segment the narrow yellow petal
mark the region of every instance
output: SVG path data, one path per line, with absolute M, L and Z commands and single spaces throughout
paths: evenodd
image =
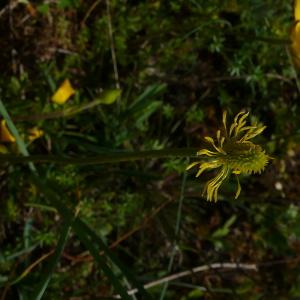
M 206 162 L 201 164 L 198 173 L 197 171 L 196 177 L 198 177 L 207 169 L 212 169 L 220 167 L 220 163 L 210 162 Z
M 294 3 L 294 16 L 295 20 L 300 20 L 300 0 L 295 0 Z
M 248 113 L 244 113 L 244 115 L 239 119 L 239 123 L 241 123 L 248 117 L 249 113 L 248 111 Z
M 71 96 L 75 94 L 75 91 L 72 86 L 69 80 L 67 78 L 61 85 L 52 97 L 52 101 L 55 103 L 60 104 L 60 105 L 65 103 Z
M 224 140 L 225 142 L 225 137 L 222 137 L 220 143 L 220 147 L 223 148 Z
M 245 131 L 250 129 L 254 129 L 257 127 L 255 126 L 246 126 L 242 128 L 241 127 L 240 132 Z
M 219 146 L 220 144 L 221 132 L 219 129 L 217 132 L 217 139 Z
M 227 121 L 227 111 L 225 111 L 224 110 L 222 119 L 225 132 L 225 135 L 227 135 L 227 127 L 226 123 Z
M 238 174 L 236 175 L 241 174 L 241 171 L 239 170 L 233 170 L 232 173 L 234 174 Z
M 204 139 L 208 142 L 212 144 L 213 145 L 214 145 L 214 141 L 213 138 L 212 138 L 208 136 L 207 135 Z
M 237 123 L 232 123 L 232 125 L 230 127 L 229 133 L 229 137 L 231 137 L 231 135 L 234 129 L 237 125 Z
M 218 199 L 218 191 L 222 183 L 222 181 L 219 182 L 219 183 L 215 185 L 213 196 L 213 199 L 216 203 Z
M 211 200 L 217 201 L 218 191 L 219 188 L 223 182 L 228 176 L 230 171 L 228 167 L 224 166 L 218 174 L 206 184 L 205 188 L 207 193 L 207 200 L 209 201 L 213 201 Z
M 16 140 L 15 138 L 10 132 L 6 125 L 6 121 L 2 119 L 1 124 L 0 141 L 3 142 L 12 143 L 16 142 Z
M 200 162 L 194 162 L 190 164 L 189 164 L 186 169 L 187 170 L 191 169 L 192 168 L 198 164 L 202 163 Z
M 241 131 L 241 130 L 244 126 L 246 124 L 245 120 L 244 122 L 239 123 L 237 127 L 235 129 L 235 134 L 233 135 L 237 136 L 238 136 L 238 135 Z
M 197 175 L 196 173 L 195 177 L 199 177 L 204 171 L 204 170 L 208 168 L 207 166 L 207 168 L 203 168 L 198 170 Z
M 261 133 L 265 130 L 266 126 L 262 126 L 264 127 L 259 127 L 253 130 L 249 130 L 241 139 L 240 141 L 247 141 L 253 138 Z
M 235 136 L 237 136 L 242 128 L 243 128 L 246 123 L 245 119 L 246 119 L 249 114 L 249 113 L 250 112 L 246 113 L 239 119 L 237 127 L 235 129 Z
M 236 176 L 237 180 L 237 185 L 238 183 L 237 188 L 237 190 L 235 195 L 235 199 L 237 199 L 239 196 L 241 191 L 241 187 L 238 176 Z
M 211 144 L 219 153 L 221 153 L 225 154 L 224 150 L 216 146 L 214 141 L 213 138 L 207 136 L 206 138 L 205 136 L 205 140 Z
M 236 115 L 234 119 L 234 123 L 238 123 L 238 120 L 241 115 L 246 114 L 246 113 L 242 111 L 240 112 Z
M 206 149 L 201 149 L 203 150 L 199 150 L 197 153 L 198 156 L 202 155 L 213 156 L 217 154 L 217 153 L 214 152 Z

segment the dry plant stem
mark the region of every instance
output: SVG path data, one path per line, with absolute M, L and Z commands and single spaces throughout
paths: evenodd
M 91 6 L 89 9 L 81 22 L 81 28 L 84 24 L 85 26 L 86 21 L 89 17 L 93 11 L 101 2 L 101 0 L 97 0 L 99 1 L 95 1 Z
M 258 270 L 256 264 L 248 264 L 240 263 L 242 264 L 232 263 L 214 263 L 210 265 L 204 265 L 193 268 L 193 269 L 177 273 L 170 275 L 144 285 L 145 290 L 155 286 L 160 285 L 167 282 L 173 281 L 177 279 L 195 274 L 195 273 L 207 271 L 214 269 L 238 269 L 252 271 L 256 271 Z M 137 289 L 133 289 L 128 291 L 128 295 L 132 295 L 138 292 L 138 290 Z M 121 299 L 119 295 L 115 295 L 114 298 L 119 299 Z
M 14 284 L 21 280 L 22 279 L 29 274 L 32 270 L 34 268 L 44 260 L 54 253 L 55 251 L 54 249 L 49 252 L 45 254 L 44 254 L 34 262 L 25 269 L 22 273 L 13 283 Z
M 241 75 L 239 76 L 225 76 L 210 78 L 205 79 L 204 81 L 205 83 L 214 82 L 230 81 L 239 80 L 246 80 L 252 77 L 250 76 L 252 75 Z M 274 79 L 279 80 L 285 82 L 289 84 L 292 84 L 292 79 L 285 77 L 279 74 L 273 73 L 266 73 L 268 74 L 264 74 L 264 76 L 270 79 Z
M 0 19 L 6 12 L 7 11 L 11 11 L 15 9 L 19 3 L 18 1 L 12 2 L 10 1 L 0 12 Z
M 0 299 L 1 300 L 5 300 L 7 292 L 12 285 L 15 284 L 21 280 L 29 274 L 32 270 L 33 269 L 44 260 L 54 253 L 55 251 L 54 249 L 49 252 L 43 255 L 26 268 L 18 278 L 11 282 L 9 280 L 5 287 Z
M 13 19 L 12 15 L 13 9 L 13 1 L 11 0 L 9 0 L 9 36 L 11 44 L 11 45 L 15 44 L 13 42 L 14 38 L 13 33 Z M 16 51 L 13 47 L 11 50 L 11 68 L 13 71 L 15 75 L 17 71 L 17 65 L 15 57 L 16 55 Z
M 9 290 L 11 286 L 10 282 L 12 281 L 8 280 L 4 287 L 3 292 L 2 292 L 0 300 L 5 300 L 6 298 L 7 293 Z M 13 278 L 14 275 L 18 266 L 19 262 L 17 262 L 12 268 L 10 272 L 9 278 Z

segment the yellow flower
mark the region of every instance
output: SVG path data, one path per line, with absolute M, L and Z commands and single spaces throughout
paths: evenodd
M 264 168 L 270 158 L 260 146 L 252 143 L 250 140 L 263 132 L 266 127 L 259 125 L 246 126 L 246 119 L 249 113 L 241 112 L 236 115 L 232 124 L 227 128 L 227 112 L 223 112 L 223 130 L 218 130 L 216 136 L 216 141 L 211 137 L 205 137 L 205 140 L 211 145 L 211 149 L 203 149 L 197 152 L 197 156 L 204 156 L 206 159 L 202 161 L 192 162 L 187 168 L 187 170 L 199 164 L 199 169 L 196 175 L 196 177 L 200 176 L 206 169 L 220 169 L 216 176 L 207 182 L 204 188 L 204 194 L 206 193 L 208 201 L 217 201 L 219 188 L 226 178 L 232 173 L 237 175 L 242 174 L 260 173 Z M 238 178 L 236 175 L 238 185 L 235 197 L 235 199 L 239 196 L 241 189 Z
M 300 67 L 300 0 L 295 0 L 294 5 L 294 17 L 295 21 L 293 26 L 291 30 L 290 36 L 291 42 L 291 49 L 293 56 L 295 62 L 298 67 Z
M 1 142 L 12 143 L 16 142 L 16 140 L 15 138 L 10 132 L 6 125 L 6 121 L 5 120 L 1 120 L 0 136 L 0 140 Z
M 300 2 L 299 0 L 295 0 L 294 3 L 294 19 L 297 20 L 295 21 L 300 20 Z
M 52 101 L 58 104 L 64 104 L 71 96 L 75 94 L 75 91 L 72 86 L 69 80 L 67 78 L 61 85 L 52 97 Z
M 33 142 L 35 140 L 39 138 L 44 134 L 43 130 L 42 130 L 37 127 L 34 127 L 28 130 L 28 140 L 29 142 Z

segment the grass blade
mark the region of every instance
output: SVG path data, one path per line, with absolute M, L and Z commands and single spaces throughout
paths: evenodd
M 180 197 L 179 199 L 177 212 L 175 230 L 175 239 L 172 252 L 169 261 L 168 268 L 168 272 L 169 274 L 172 270 L 174 260 L 176 253 L 178 235 L 180 230 L 180 224 L 182 215 L 182 211 L 184 196 L 187 178 L 187 172 L 185 171 L 183 175 L 181 187 Z M 162 300 L 164 299 L 168 288 L 168 282 L 166 282 L 163 286 L 159 299 Z M 187 161 L 187 166 L 189 162 L 190 161 Z
M 150 295 L 145 290 L 143 285 L 137 281 L 133 275 L 124 264 L 120 261 L 103 241 L 99 236 L 80 220 L 78 220 L 79 226 L 83 227 L 86 233 L 90 235 L 91 237 L 93 242 L 97 244 L 101 250 L 105 253 L 107 257 L 109 257 L 111 261 L 113 261 L 115 265 L 119 268 L 125 277 L 137 288 L 141 295 L 143 295 L 143 299 L 151 299 Z
M 25 157 L 29 156 L 26 146 L 18 131 L 9 115 L 1 99 L 0 100 L 0 113 L 5 120 L 7 124 L 8 127 L 15 138 L 20 151 Z M 36 170 L 32 162 L 29 162 L 28 164 L 30 169 L 34 172 L 36 172 Z
M 117 277 L 108 266 L 105 261 L 103 257 L 99 255 L 99 251 L 95 245 L 94 244 L 94 240 L 93 242 L 92 237 L 87 235 L 84 229 L 81 225 L 81 222 L 75 222 L 73 226 L 74 230 L 80 239 L 99 265 L 114 287 L 117 293 L 119 293 L 124 300 L 132 300 L 132 298 L 128 295 L 127 291 L 122 285 Z
M 111 250 L 107 247 L 100 237 L 83 222 L 77 217 L 72 224 L 72 226 L 81 237 L 82 241 L 91 252 L 92 255 L 94 256 L 98 263 L 102 263 L 102 258 L 99 259 L 100 256 L 97 251 L 94 244 L 90 243 L 87 237 L 91 238 L 91 241 L 95 241 L 99 249 L 104 252 L 119 269 L 138 289 L 145 299 L 151 299 L 149 295 L 144 288 L 134 277 L 122 263 L 113 255 Z M 33 180 L 42 193 L 46 196 L 50 203 L 54 205 L 62 216 L 67 224 L 73 219 L 73 213 L 61 202 L 58 194 L 52 190 L 45 184 L 42 181 L 33 163 L 29 161 L 29 166 L 32 172 Z M 36 299 L 41 299 L 42 296 L 49 282 L 50 277 L 63 249 L 65 243 L 62 236 L 54 257 L 50 262 L 49 269 L 41 283 L 36 293 Z M 26 146 L 19 134 L 18 131 L 10 117 L 3 103 L 0 98 L 0 113 L 6 121 L 9 128 L 16 139 L 16 141 L 21 153 L 25 156 L 29 156 Z M 120 294 L 130 299 L 126 291 L 116 280 L 115 276 L 110 269 L 103 263 L 102 267 L 109 279 L 111 279 L 117 290 Z M 95 256 L 97 252 L 98 256 Z M 69 228 L 66 234 L 67 235 Z
M 38 163 L 53 163 L 67 165 L 67 164 L 78 165 L 91 165 L 109 163 L 114 163 L 132 161 L 137 160 L 158 158 L 173 157 L 195 157 L 198 150 L 198 148 L 173 148 L 169 149 L 156 150 L 138 151 L 134 151 L 130 152 L 126 151 L 117 151 L 109 153 L 105 153 L 91 157 L 70 157 L 66 156 L 44 155 L 33 155 L 25 157 L 12 155 L 0 155 L 0 163 L 10 163 L 14 164 L 31 162 Z
M 106 256 L 115 264 L 122 273 L 139 291 L 145 300 L 151 299 L 150 295 L 146 292 L 142 284 L 137 281 L 133 275 L 128 269 L 113 253 L 109 248 L 97 234 L 86 224 L 79 218 L 76 218 L 74 221 L 72 226 L 74 230 L 78 235 L 87 248 L 88 245 L 92 251 L 96 250 L 94 248 L 97 244 L 97 248 L 101 251 L 103 251 Z M 58 194 L 43 183 L 41 182 L 40 178 L 34 176 L 33 180 L 39 189 L 56 208 L 63 218 L 67 220 L 72 218 L 72 212 L 61 202 Z M 93 247 L 89 246 L 89 242 L 87 246 L 87 242 L 92 241 Z M 110 278 L 112 275 L 107 273 L 106 275 Z M 82 239 L 82 236 L 84 236 L 87 240 Z M 99 263 L 99 258 L 97 258 L 97 262 Z M 106 270 L 105 268 L 102 270 Z
M 63 225 L 63 226 L 61 230 L 61 234 L 55 251 L 49 262 L 45 272 L 43 273 L 42 278 L 40 282 L 35 290 L 33 295 L 31 299 L 36 300 L 40 300 L 44 294 L 45 291 L 49 283 L 52 276 L 54 270 L 58 263 L 61 256 L 63 250 L 67 241 L 68 236 L 70 231 L 70 226 L 73 220 L 73 218 L 67 222 Z
M 147 87 L 145 91 L 130 105 L 127 110 L 126 110 L 121 114 L 120 119 L 121 120 L 127 119 L 129 117 L 141 111 L 151 103 L 154 97 L 165 91 L 167 85 L 163 84 L 155 84 L 157 85 L 152 85 Z

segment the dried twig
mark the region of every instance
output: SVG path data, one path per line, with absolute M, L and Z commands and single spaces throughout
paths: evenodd
M 184 271 L 167 276 L 157 280 L 151 282 L 144 285 L 144 288 L 147 289 L 168 282 L 184 277 L 192 275 L 196 273 L 201 272 L 208 271 L 212 269 L 239 269 L 253 271 L 257 271 L 257 265 L 255 264 L 248 264 L 240 263 L 242 264 L 234 263 L 214 263 L 210 265 L 204 265 L 196 267 L 190 270 Z M 133 289 L 128 291 L 128 295 L 133 295 L 137 293 L 139 289 Z M 115 295 L 114 298 L 119 299 L 121 299 L 120 295 Z
M 17 1 L 13 2 L 9 2 L 0 12 L 0 17 L 2 17 L 7 11 L 11 11 L 15 9 L 19 3 L 20 2 Z
M 94 2 L 88 10 L 83 19 L 81 22 L 81 26 L 83 26 L 85 24 L 87 19 L 88 19 L 92 12 L 98 5 L 99 4 L 101 3 L 101 0 L 98 0 Z

